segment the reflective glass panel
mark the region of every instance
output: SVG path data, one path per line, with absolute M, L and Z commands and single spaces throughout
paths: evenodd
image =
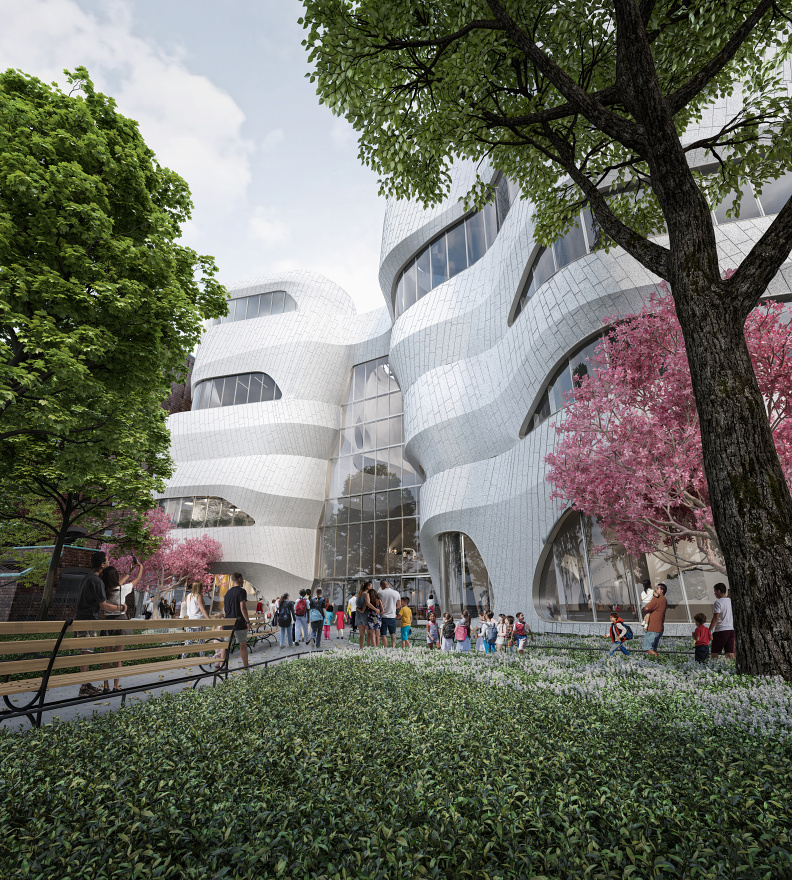
M 219 498 L 214 497 L 207 499 L 206 519 L 205 528 L 216 527 L 220 525 L 220 516 L 223 500 Z
M 218 380 L 210 380 L 206 383 L 209 387 L 208 402 L 208 408 L 220 407 L 221 403 L 221 396 L 223 379 Z
M 336 531 L 335 555 L 334 570 L 335 576 L 340 576 L 345 577 L 347 573 L 347 561 L 348 541 L 349 525 L 342 528 L 340 526 Z
M 229 502 L 224 499 L 221 499 L 221 504 L 218 521 L 218 527 L 226 527 L 231 526 L 233 518 L 233 509 Z
M 386 519 L 379 520 L 379 514 L 378 519 L 375 524 L 374 545 L 374 573 L 376 576 L 387 574 L 388 569 L 387 565 L 388 541 L 388 524 Z
M 275 399 L 275 384 L 272 378 L 265 374 L 261 374 L 262 389 L 261 394 L 261 402 L 271 401 L 271 400 Z
M 272 293 L 272 315 L 284 313 L 284 291 L 276 291 Z
M 432 280 L 432 288 L 436 287 L 448 279 L 447 251 L 445 235 L 432 244 L 430 248 Z
M 360 364 L 354 367 L 353 376 L 354 389 L 353 394 L 353 399 L 357 401 L 363 399 L 365 388 L 365 374 L 366 376 L 365 364 Z
M 688 614 L 683 592 L 683 584 L 672 547 L 649 555 L 644 555 L 639 559 L 633 558 L 634 579 L 637 585 L 648 579 L 653 587 L 663 581 L 667 587 L 666 597 L 668 604 L 665 618 L 667 622 L 689 622 Z
M 598 620 L 608 621 L 611 611 L 618 611 L 623 620 L 636 621 L 640 620 L 631 583 L 632 570 L 630 560 L 626 550 L 620 543 L 608 539 L 602 532 L 598 523 L 592 517 L 581 517 L 585 535 L 592 597 Z
M 569 364 L 567 361 L 557 372 L 548 391 L 548 396 L 552 413 L 556 412 L 562 408 L 565 404 L 565 395 L 572 393 L 573 384 Z
M 593 621 L 593 612 L 586 569 L 579 515 L 573 514 L 567 518 L 553 542 L 552 553 L 560 601 L 565 607 L 567 620 Z
M 234 405 L 245 404 L 248 402 L 248 394 L 250 382 L 250 375 L 242 375 L 237 377 L 236 388 L 234 400 Z
M 446 235 L 448 254 L 448 265 L 449 277 L 453 277 L 457 274 L 466 269 L 468 265 L 467 258 L 464 224 L 461 224 L 448 231 Z
M 598 243 L 597 239 L 599 226 L 592 213 L 589 209 L 584 209 L 582 213 L 587 242 L 587 246 L 589 253 L 597 247 Z
M 263 374 L 251 374 L 250 378 L 248 399 L 248 403 L 257 403 L 262 400 L 263 382 Z
M 717 548 L 712 552 L 712 561 L 708 556 L 694 541 L 677 541 L 675 546 L 677 559 L 683 567 L 682 575 L 691 621 L 697 613 L 704 613 L 707 617 L 707 623 L 710 622 L 713 612 L 712 606 L 715 598 L 713 586 L 717 583 L 729 583 L 725 573 L 711 570 L 713 561 L 723 565 L 723 556 Z
M 194 500 L 193 498 L 183 498 L 180 510 L 178 524 L 177 528 L 189 528 L 191 525 Z
M 414 260 L 405 271 L 403 280 L 404 288 L 404 310 L 406 310 L 417 301 L 416 296 L 416 266 Z
M 553 246 L 556 260 L 556 264 L 559 269 L 578 259 L 587 253 L 587 249 L 586 244 L 580 224 L 578 220 L 564 237 L 558 241 Z
M 362 528 L 360 523 L 354 523 L 350 522 L 348 529 L 347 568 L 348 577 L 359 577 L 367 573 L 362 570 L 360 560 L 361 560 Z
M 774 181 L 764 184 L 763 192 L 759 198 L 765 215 L 773 215 L 779 213 L 792 194 L 792 172 L 788 172 Z
M 204 524 L 206 516 L 208 499 L 204 498 L 195 498 L 193 504 L 191 523 L 191 527 L 202 527 Z
M 494 205 L 488 203 L 482 210 L 487 243 L 487 248 L 492 247 L 498 232 L 497 212 Z
M 334 571 L 336 528 L 325 528 L 323 532 L 322 549 L 322 560 L 321 564 L 324 577 L 333 577 Z
M 389 444 L 392 446 L 401 445 L 403 441 L 402 420 L 401 416 L 397 416 L 389 420 Z
M 288 294 L 285 294 L 284 312 L 291 312 L 297 310 L 297 304 L 293 297 Z
M 362 495 L 361 520 L 366 521 L 373 520 L 375 516 L 375 495 L 370 493 Z
M 427 249 L 418 256 L 416 263 L 417 299 L 419 299 L 426 295 L 431 289 L 430 262 L 429 250 Z
M 272 293 L 263 293 L 260 297 L 258 316 L 270 316 L 272 309 Z
M 238 300 L 230 300 L 228 303 L 228 314 L 224 317 L 224 321 L 227 323 L 233 322 L 235 319 L 237 304 Z
M 402 514 L 402 495 L 401 490 L 395 489 L 388 492 L 389 516 L 392 518 L 401 518 Z
M 402 393 L 397 391 L 390 394 L 390 415 L 399 414 L 402 412 Z
M 226 406 L 233 405 L 236 392 L 236 387 L 237 377 L 233 376 L 225 377 L 221 399 L 221 405 Z
M 360 562 L 360 571 L 369 574 L 373 572 L 374 562 L 374 545 L 375 527 L 372 521 L 363 522 L 361 529 Z
M 477 261 L 483 256 L 487 249 L 486 244 L 486 234 L 484 224 L 484 218 L 482 213 L 478 212 L 466 220 L 465 226 L 467 241 L 467 251 L 471 265 Z
M 387 418 L 389 414 L 389 394 L 381 394 L 377 399 L 377 419 Z
M 387 447 L 391 445 L 389 439 L 389 420 L 384 420 L 376 423 L 376 444 L 377 448 Z
M 192 403 L 192 410 L 199 410 L 205 408 L 206 400 L 208 393 L 207 382 L 202 382 L 197 385 L 194 397 Z

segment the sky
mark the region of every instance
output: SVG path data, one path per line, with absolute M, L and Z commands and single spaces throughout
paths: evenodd
M 378 194 L 377 176 L 358 161 L 355 131 L 321 104 L 305 75 L 309 70 L 299 18 L 302 8 L 299 0 L 0 0 L 0 70 L 13 66 L 47 81 L 66 85 L 62 70 L 85 65 L 98 89 L 116 98 L 120 112 L 138 121 L 141 133 L 160 161 L 183 176 L 190 187 L 195 206 L 192 218 L 183 229 L 183 241 L 200 253 L 215 256 L 221 282 L 228 283 L 297 267 L 323 273 L 348 291 L 360 313 L 385 304 L 376 279 L 385 202 Z

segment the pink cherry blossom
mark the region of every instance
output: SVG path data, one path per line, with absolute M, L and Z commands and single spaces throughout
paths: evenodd
M 674 538 L 693 541 L 711 568 L 724 571 L 717 544 L 702 458 L 700 430 L 682 333 L 667 286 L 663 285 L 638 314 L 608 319 L 614 327 L 596 349 L 593 367 L 574 389 L 556 431 L 559 438 L 554 452 L 546 457 L 554 497 L 597 519 L 605 532 L 635 554 L 670 546 Z M 783 470 L 788 482 L 792 482 L 792 330 L 789 307 L 768 300 L 754 310 L 745 323 L 745 336 Z

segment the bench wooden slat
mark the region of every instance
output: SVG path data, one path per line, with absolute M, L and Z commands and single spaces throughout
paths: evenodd
M 194 627 L 203 625 L 220 626 L 229 626 L 235 623 L 235 619 L 211 618 L 208 622 L 205 618 L 193 619 L 174 618 L 165 620 L 153 620 L 126 619 L 74 621 L 68 631 L 78 631 L 111 629 L 180 629 L 187 626 Z M 64 621 L 14 621 L 0 623 L 0 635 L 35 634 L 59 633 L 63 626 Z
M 183 660 L 179 659 L 148 664 L 142 664 L 107 670 L 108 678 L 118 678 L 136 675 L 143 675 L 199 665 L 209 666 L 214 662 L 212 658 L 200 657 L 189 657 Z M 88 683 L 104 679 L 103 670 L 90 670 L 84 673 L 81 672 L 63 675 L 53 676 L 48 681 L 48 690 L 73 685 Z M 41 683 L 42 678 L 34 678 L 0 683 L 0 696 L 28 693 L 37 691 Z M 159 685 L 152 683 L 152 689 Z
M 182 642 L 195 639 L 199 634 L 201 638 L 226 638 L 229 631 L 220 629 L 210 629 L 197 633 L 185 632 L 134 634 L 119 636 L 77 636 L 65 638 L 61 644 L 61 650 L 74 650 L 122 645 L 153 644 L 165 641 Z M 0 642 L 0 654 L 49 653 L 54 649 L 57 639 L 48 639 L 7 642 Z
M 207 650 L 214 651 L 228 644 L 228 631 L 225 631 L 225 637 L 221 640 L 212 641 L 210 645 L 174 645 L 119 652 L 114 651 L 98 652 L 92 655 L 85 654 L 58 656 L 53 663 L 53 669 L 61 669 L 83 665 L 95 665 L 99 663 L 114 663 L 166 656 L 176 653 L 194 653 Z M 49 664 L 49 657 L 35 659 L 0 662 L 0 675 L 40 672 L 46 670 Z

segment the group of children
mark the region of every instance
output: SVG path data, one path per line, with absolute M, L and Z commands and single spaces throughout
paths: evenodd
M 704 663 L 708 661 L 710 652 L 710 643 L 712 636 L 710 629 L 705 625 L 707 619 L 705 614 L 699 613 L 694 616 L 694 620 L 697 625 L 692 635 L 694 646 L 694 655 L 697 662 Z M 619 651 L 626 655 L 630 653 L 627 649 L 625 643 L 633 638 L 632 630 L 623 620 L 617 611 L 613 611 L 610 616 L 611 622 L 608 635 L 612 643 L 612 647 L 610 651 L 611 656 Z
M 516 616 L 500 614 L 496 623 L 493 611 L 487 611 L 479 621 L 475 641 L 476 649 L 487 653 L 514 652 L 523 653 L 529 636 L 533 642 L 534 635 L 524 618 L 524 614 L 520 612 Z M 442 615 L 442 623 L 438 623 L 434 612 L 429 613 L 427 625 L 427 645 L 431 650 L 456 651 L 463 652 L 472 650 L 471 636 L 473 628 L 469 611 L 464 610 L 460 620 L 455 622 L 452 614 L 447 612 Z
M 343 639 L 347 614 L 343 609 L 334 610 L 334 606 L 330 604 L 325 607 L 323 633 L 325 641 L 331 638 L 331 627 L 335 622 L 337 639 Z M 401 644 L 402 648 L 408 648 L 410 644 L 412 612 L 409 606 L 409 597 L 403 596 L 397 603 L 397 616 L 399 620 Z

